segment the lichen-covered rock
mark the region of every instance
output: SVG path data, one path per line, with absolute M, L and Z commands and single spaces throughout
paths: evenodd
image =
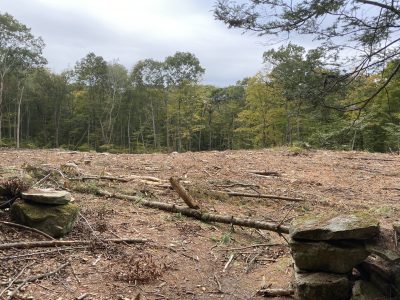
M 14 222 L 38 229 L 54 237 L 61 237 L 70 232 L 72 229 L 79 211 L 78 205 L 71 203 L 64 205 L 50 205 L 31 203 L 22 200 L 18 200 L 11 206 L 11 216 Z
M 352 290 L 352 295 L 351 300 L 382 300 L 389 299 L 384 295 L 370 282 L 362 280 L 359 280 L 355 282 L 355 283 Z
M 352 242 L 338 242 L 334 243 L 320 242 L 299 242 L 291 240 L 290 246 L 292 251 L 292 254 L 296 267 L 301 270 L 310 271 L 317 271 L 337 273 L 349 273 L 357 265 L 367 258 L 369 254 L 362 243 Z
M 350 298 L 351 288 L 351 284 L 348 278 L 344 275 L 325 273 L 296 273 L 295 278 L 296 294 L 299 300 L 344 300 Z
M 71 195 L 69 192 L 65 191 L 58 191 L 50 189 L 31 189 L 27 191 L 22 193 L 22 198 L 36 203 L 52 205 L 59 205 L 68 204 L 71 200 Z
M 359 214 L 354 214 L 335 216 L 316 216 L 299 218 L 293 222 L 290 231 L 291 238 L 297 240 L 312 240 L 316 241 L 331 240 L 364 240 L 372 238 L 378 234 L 379 230 L 379 222 L 367 214 L 357 213 Z

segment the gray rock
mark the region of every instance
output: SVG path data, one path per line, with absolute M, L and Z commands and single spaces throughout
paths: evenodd
M 69 192 L 65 191 L 57 191 L 49 189 L 31 189 L 27 191 L 22 193 L 22 198 L 36 203 L 52 205 L 59 205 L 68 204 L 71 200 L 71 195 Z
M 294 221 L 290 229 L 290 235 L 292 239 L 299 240 L 315 240 L 319 241 L 326 240 L 364 240 L 369 239 L 377 235 L 379 231 L 379 222 L 373 218 L 366 214 L 359 213 L 357 214 L 343 215 L 334 217 L 330 216 L 304 217 Z
M 295 273 L 295 280 L 296 292 L 298 299 L 303 300 L 344 300 L 350 298 L 351 288 L 351 284 L 347 276 L 343 275 L 324 273 Z
M 396 279 L 394 269 L 395 265 L 380 258 L 369 257 L 363 262 L 357 266 L 357 268 L 361 275 L 377 288 L 379 291 L 387 297 L 393 296 L 398 293 L 396 290 Z
M 29 202 L 22 200 L 17 200 L 11 207 L 11 216 L 14 222 L 34 228 L 38 229 L 54 237 L 61 237 L 71 231 L 73 227 L 79 211 L 78 205 L 72 203 L 61 205 L 48 205 Z
M 362 280 L 359 280 L 355 282 L 355 283 L 352 290 L 352 295 L 351 300 L 386 300 L 389 298 L 388 297 L 384 295 L 370 282 Z
M 350 273 L 354 267 L 359 264 L 367 258 L 369 254 L 366 250 L 363 244 L 355 242 L 336 242 L 336 244 L 324 242 L 297 242 L 292 240 L 290 244 L 294 261 L 297 268 L 307 271 L 317 271 L 337 273 Z
M 372 243 L 366 243 L 366 248 L 370 253 L 374 254 L 391 263 L 399 263 L 400 261 L 400 255 L 394 251 L 390 250 L 391 249 L 386 249 L 379 245 Z

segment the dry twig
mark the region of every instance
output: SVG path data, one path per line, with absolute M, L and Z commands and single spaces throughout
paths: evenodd
M 0 223 L 5 225 L 15 227 L 24 229 L 29 230 L 33 232 L 37 233 L 51 240 L 54 240 L 54 238 L 47 234 L 37 229 L 30 227 L 19 224 L 14 223 L 5 221 L 0 221 Z

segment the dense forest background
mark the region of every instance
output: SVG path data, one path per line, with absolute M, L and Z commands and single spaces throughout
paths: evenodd
M 128 70 L 116 60 L 109 62 L 94 53 L 90 53 L 77 62 L 73 69 L 57 74 L 46 68 L 46 61 L 42 54 L 44 42 L 32 35 L 31 30 L 7 14 L 1 14 L 0 19 L 0 146 L 33 148 L 38 147 L 61 148 L 86 151 L 91 150 L 113 152 L 137 153 L 160 151 L 192 151 L 259 148 L 284 145 L 336 149 L 396 152 L 400 151 L 400 78 L 398 74 L 362 110 L 340 109 L 368 96 L 379 87 L 398 62 L 390 61 L 380 70 L 366 74 L 346 84 L 339 84 L 334 79 L 340 76 L 324 64 L 325 52 L 320 49 L 307 51 L 300 46 L 290 44 L 264 53 L 265 70 L 249 78 L 240 79 L 234 86 L 222 87 L 201 84 L 201 78 L 205 71 L 194 54 L 178 52 L 160 61 L 144 58 Z

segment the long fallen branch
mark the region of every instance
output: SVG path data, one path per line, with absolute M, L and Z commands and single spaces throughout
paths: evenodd
M 22 249 L 45 247 L 67 246 L 72 245 L 87 245 L 93 243 L 93 240 L 53 240 L 51 241 L 42 241 L 22 242 L 8 243 L 4 244 L 0 244 L 0 250 L 15 248 Z M 99 240 L 102 242 L 125 243 L 144 243 L 148 241 L 147 239 L 131 238 L 127 238 L 125 239 L 111 239 Z
M 213 192 L 225 193 L 229 196 L 234 197 L 245 197 L 262 198 L 273 199 L 289 201 L 294 202 L 304 202 L 305 200 L 300 198 L 296 198 L 283 196 L 271 195 L 264 194 L 244 193 L 228 191 L 215 191 Z
M 144 206 L 174 213 L 179 213 L 185 216 L 200 220 L 206 222 L 213 222 L 236 225 L 239 226 L 273 231 L 279 233 L 289 234 L 289 227 L 282 225 L 261 221 L 257 221 L 252 219 L 246 218 L 240 218 L 232 216 L 226 215 L 222 215 L 212 214 L 198 210 L 186 207 L 173 204 L 163 203 L 165 202 L 149 201 L 137 196 L 132 196 L 116 193 L 112 193 L 102 190 L 98 190 L 96 194 L 108 197 L 133 201 L 141 204 Z
M 13 227 L 20 228 L 34 232 L 43 236 L 51 240 L 54 240 L 54 238 L 47 234 L 37 229 L 30 227 L 19 224 L 14 223 L 5 221 L 0 221 L 0 223 L 5 225 Z

